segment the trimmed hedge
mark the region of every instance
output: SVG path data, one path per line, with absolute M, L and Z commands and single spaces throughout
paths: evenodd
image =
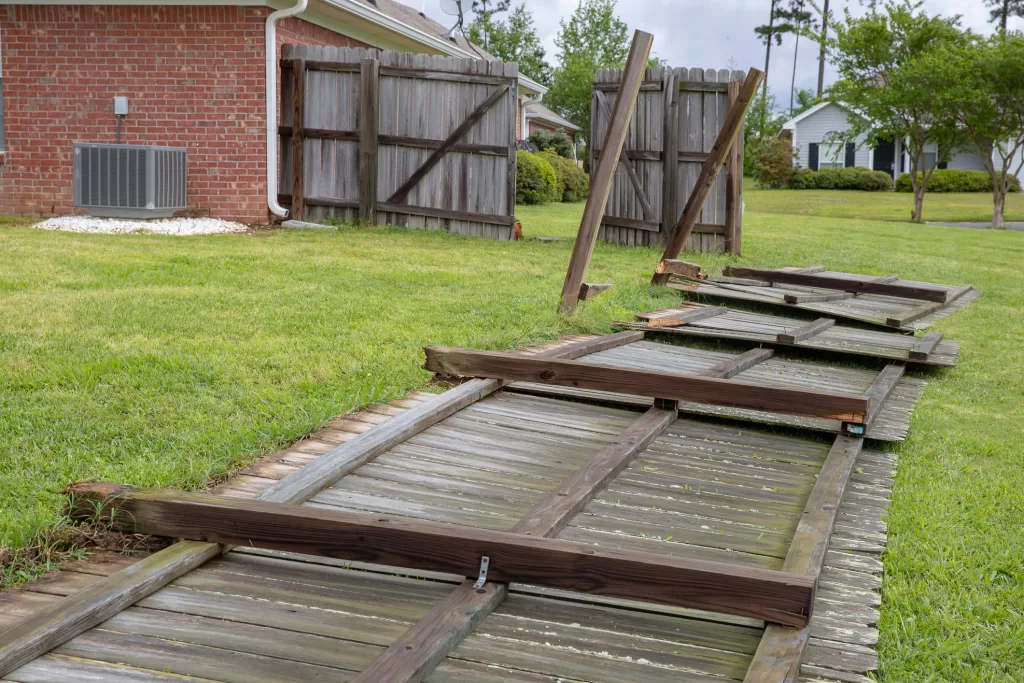
M 884 191 L 892 188 L 892 178 L 885 171 L 875 171 L 860 167 L 825 169 L 815 171 L 804 168 L 796 170 L 789 180 L 788 187 L 795 190 L 808 189 L 827 189 L 873 191 Z
M 542 204 L 561 198 L 557 195 L 558 189 L 556 174 L 550 163 L 536 155 L 523 151 L 517 151 L 516 202 L 524 204 Z
M 993 188 L 989 174 L 985 171 L 977 171 L 938 169 L 933 172 L 927 188 L 927 192 L 944 193 L 993 193 Z M 906 173 L 900 176 L 896 183 L 895 188 L 897 192 L 912 192 L 910 173 Z M 1018 179 L 1010 176 L 1010 192 L 1021 192 L 1021 186 Z
M 569 202 L 576 202 L 587 198 L 589 191 L 589 176 L 580 169 L 575 162 L 564 158 L 551 151 L 541 151 L 536 156 L 550 164 L 553 168 L 556 175 L 556 201 Z

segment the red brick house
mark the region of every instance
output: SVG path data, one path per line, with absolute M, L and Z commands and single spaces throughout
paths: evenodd
M 196 211 L 247 222 L 262 222 L 279 211 L 273 179 L 276 138 L 268 145 L 268 130 L 276 130 L 276 105 L 268 108 L 268 87 L 276 90 L 269 102 L 276 102 L 277 63 L 282 43 L 376 48 L 483 59 L 489 56 L 460 37 L 444 40 L 446 28 L 395 0 L 230 0 L 148 3 L 143 0 L 103 3 L 0 0 L 0 212 L 56 214 L 73 212 L 73 142 L 115 143 L 119 122 L 114 113 L 114 97 L 127 97 L 129 112 L 120 122 L 121 143 L 187 147 L 188 151 L 187 184 L 188 206 Z M 544 93 L 544 87 L 522 76 L 519 85 L 520 104 Z
M 539 102 L 534 101 L 521 105 L 522 121 L 521 128 L 525 128 L 525 134 L 521 137 L 528 137 L 534 133 L 541 131 L 550 133 L 563 132 L 573 141 L 573 148 L 575 153 L 577 135 L 581 133 L 582 129 Z

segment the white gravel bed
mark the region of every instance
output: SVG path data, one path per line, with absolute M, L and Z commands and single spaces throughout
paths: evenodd
M 245 232 L 249 229 L 246 225 L 214 218 L 180 218 L 149 220 L 136 220 L 79 216 L 61 216 L 47 219 L 32 226 L 40 229 L 87 233 L 121 234 L 136 233 L 171 235 L 202 235 Z

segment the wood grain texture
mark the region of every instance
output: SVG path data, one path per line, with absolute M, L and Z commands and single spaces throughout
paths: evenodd
M 972 290 L 971 285 L 965 285 L 952 290 L 943 302 L 933 302 L 920 305 L 897 315 L 889 316 L 886 320 L 886 325 L 894 327 L 900 327 L 924 317 L 932 313 L 946 305 L 960 298 Z
M 702 372 L 702 376 L 724 379 L 729 379 L 772 357 L 774 353 L 772 349 L 752 349 L 732 359 L 726 360 Z
M 215 543 L 182 542 L 153 555 L 144 562 L 125 569 L 67 599 L 37 613 L 14 628 L 0 633 L 0 677 L 112 617 L 129 605 L 154 592 L 223 551 L 223 547 Z M 361 463 L 365 462 L 481 397 L 488 395 L 502 386 L 500 381 L 479 381 L 467 383 L 403 413 L 378 428 L 363 433 L 324 454 L 313 463 L 285 477 L 261 493 L 261 500 L 288 503 L 300 503 Z M 539 353 L 573 358 L 643 339 L 643 332 L 624 332 L 585 340 Z M 310 470 L 316 470 L 321 478 L 309 477 Z
M 581 286 L 579 298 L 582 302 L 590 299 L 605 291 L 613 286 L 612 283 L 585 283 Z
M 303 220 L 305 216 L 305 209 L 303 199 L 305 195 L 305 172 L 304 149 L 305 105 L 307 74 L 304 59 L 294 59 L 292 63 L 293 77 L 292 162 L 291 217 L 298 220 Z
M 820 576 L 829 542 L 846 488 L 863 447 L 863 439 L 839 436 L 834 443 L 809 496 L 783 565 L 784 570 L 816 578 Z M 745 683 L 792 683 L 799 673 L 801 660 L 810 636 L 810 627 L 792 627 L 769 624 L 744 679 Z
M 731 109 L 688 198 L 682 214 L 669 237 L 662 259 L 676 259 L 697 223 L 705 201 L 742 126 L 742 122 L 748 108 L 764 76 L 763 72 L 756 69 L 750 69 L 738 95 L 736 105 Z M 663 284 L 667 279 L 666 275 L 655 274 L 654 284 Z
M 359 149 L 360 158 L 359 167 L 359 221 L 365 224 L 375 224 L 377 216 L 378 143 L 377 134 L 378 127 L 377 116 L 379 110 L 380 62 L 375 59 L 362 59 L 360 65 L 360 95 L 359 114 L 360 118 Z
M 661 274 L 677 275 L 696 278 L 700 275 L 701 269 L 700 265 L 676 259 L 663 259 L 656 267 L 655 272 Z
M 393 643 L 362 672 L 351 679 L 351 683 L 419 683 L 445 659 L 451 650 L 502 602 L 508 595 L 508 584 L 489 582 L 479 589 L 474 587 L 475 579 L 468 579 Z
M 512 532 L 541 537 L 555 535 L 579 512 L 586 506 L 596 493 L 602 489 L 624 469 L 628 466 L 635 456 L 645 448 L 676 420 L 677 411 L 652 408 L 559 486 L 553 494 L 532 510 L 512 528 Z
M 637 314 L 638 318 L 646 321 L 647 327 L 654 328 L 675 327 L 710 318 L 728 313 L 728 309 L 724 307 L 716 307 L 708 306 L 691 309 L 681 309 L 677 308 L 663 309 Z
M 909 359 L 914 360 L 923 361 L 928 360 L 930 354 L 934 352 L 939 343 L 943 340 L 944 336 L 940 333 L 936 332 L 929 332 L 914 345 L 909 353 Z
M 631 160 L 624 149 L 620 153 L 620 161 L 634 189 L 637 199 L 641 205 L 643 217 L 644 221 L 654 221 L 654 212 L 643 185 Z M 598 104 L 604 115 L 611 120 L 612 114 L 611 109 L 607 102 L 607 99 L 600 90 L 595 91 Z
M 615 173 L 627 134 L 653 41 L 652 35 L 636 30 L 619 88 L 610 123 L 601 147 L 602 152 L 591 178 L 590 190 L 578 234 L 574 245 L 561 295 L 560 312 L 566 316 L 576 312 L 580 288 L 584 281 L 596 241 Z
M 856 294 L 848 292 L 833 292 L 829 293 L 799 294 L 788 293 L 784 295 L 784 302 L 792 304 L 835 301 L 853 298 Z
M 804 341 L 813 337 L 830 328 L 835 325 L 835 320 L 830 318 L 820 318 L 795 329 L 782 332 L 777 335 L 777 341 L 782 343 L 793 344 Z
M 727 276 L 758 279 L 770 282 L 809 287 L 818 287 L 855 293 L 880 295 L 912 299 L 919 299 L 946 304 L 950 296 L 949 290 L 933 285 L 911 285 L 899 283 L 884 282 L 793 271 L 727 266 L 724 271 Z
M 745 616 L 802 627 L 810 617 L 814 580 L 784 572 L 736 567 L 730 564 L 595 547 L 591 545 L 384 515 L 321 508 L 313 512 L 301 506 L 181 492 L 125 490 L 106 500 L 105 515 L 114 529 L 283 551 L 475 577 L 483 555 L 490 558 L 489 579 L 499 582 L 515 582 Z M 86 517 L 95 513 L 93 505 L 79 508 Z M 88 495 L 86 485 L 78 489 L 79 496 Z
M 127 567 L 41 610 L 0 634 L 0 676 L 4 676 L 48 651 L 113 616 L 172 580 L 218 555 L 222 548 L 214 543 L 188 541 L 178 543 L 137 563 Z
M 864 394 L 869 400 L 868 412 L 864 422 L 865 426 L 869 426 L 881 412 L 883 406 L 895 389 L 897 384 L 904 374 L 906 368 L 902 365 L 888 365 L 881 372 Z
M 852 423 L 862 423 L 869 404 L 864 396 L 776 387 L 702 377 L 690 374 L 655 372 L 577 362 L 515 357 L 504 354 L 442 347 L 426 347 L 426 368 L 432 371 L 456 375 L 556 385 L 642 396 L 782 412 L 843 420 Z

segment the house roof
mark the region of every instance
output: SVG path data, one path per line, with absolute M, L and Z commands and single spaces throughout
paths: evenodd
M 399 33 L 419 44 L 438 52 L 459 57 L 469 57 L 491 61 L 498 59 L 467 39 L 459 32 L 454 32 L 450 38 L 444 38 L 450 27 L 441 24 L 415 9 L 396 0 L 312 0 L 311 5 L 317 3 L 331 6 L 356 15 L 365 20 L 393 32 Z M 520 73 L 518 80 L 521 87 L 525 92 L 543 95 L 548 88 Z
M 841 103 L 827 100 L 818 103 L 800 114 L 790 119 L 784 123 L 781 128 L 783 130 L 793 131 L 796 124 L 830 105 L 835 105 L 849 112 L 866 119 L 867 117 L 850 107 Z
M 526 105 L 525 110 L 525 114 L 526 118 L 535 118 L 550 122 L 568 130 L 576 132 L 582 131 L 582 128 L 572 123 L 555 112 L 537 101 Z

